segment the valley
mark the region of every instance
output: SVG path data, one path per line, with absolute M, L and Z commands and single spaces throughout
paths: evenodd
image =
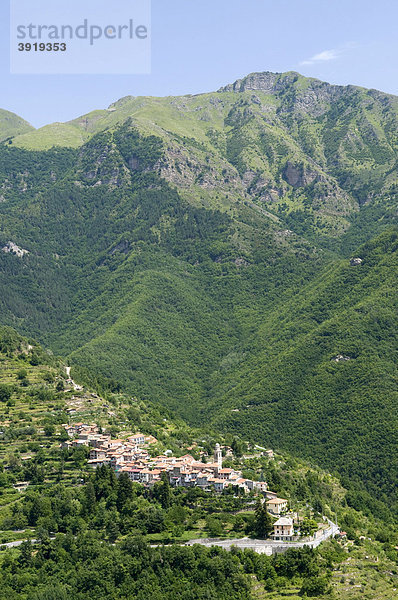
M 96 531 L 103 537 L 141 535 L 156 545 L 170 538 L 181 542 L 222 531 L 232 540 L 249 532 L 253 507 L 239 520 L 236 513 L 246 507 L 235 507 L 229 484 L 221 494 L 207 487 L 204 497 L 185 499 L 193 491 L 171 490 L 187 512 L 178 532 L 168 525 L 168 513 L 150 491 L 126 485 L 132 505 L 123 531 L 124 512 L 113 503 L 120 482 L 106 471 L 96 489 L 99 514 L 91 514 L 82 494 L 93 494 L 86 448 L 58 448 L 68 440 L 62 425 L 81 422 L 103 429 L 112 437 L 140 432 L 157 439 L 157 456 L 170 449 L 174 458 L 192 454 L 193 466 L 202 459 L 187 447 L 205 440 L 203 452 L 211 457 L 216 441 L 226 446 L 274 448 L 276 461 L 258 456 L 243 463 L 235 451 L 227 467 L 252 483 L 266 481 L 270 489 L 311 512 L 319 500 L 323 514 L 333 521 L 336 510 L 349 538 L 332 552 L 353 554 L 355 565 L 366 563 L 362 549 L 369 544 L 369 556 L 384 556 L 393 586 L 397 513 L 397 239 L 397 133 L 398 97 L 354 86 L 336 86 L 294 73 L 255 73 L 211 93 L 160 98 L 129 96 L 66 123 L 55 123 L 36 130 L 19 116 L 0 111 L 0 322 L 4 329 L 2 383 L 17 387 L 5 401 L 1 424 L 7 434 L 0 446 L 0 459 L 7 467 L 4 518 L 11 519 L 11 506 L 26 506 L 13 485 L 27 480 L 47 499 L 36 502 L 53 506 L 51 486 L 66 485 L 64 501 L 77 509 L 55 523 L 61 534 Z M 18 508 L 18 519 L 3 540 L 10 542 L 15 528 L 52 531 L 54 523 L 29 520 Z M 341 572 L 338 598 L 356 597 Z M 16 453 L 15 475 L 8 481 L 9 455 Z M 213 522 L 198 513 L 208 508 L 219 516 Z M 385 572 L 375 584 L 383 599 Z M 162 531 L 149 531 L 154 522 L 167 522 Z M 138 512 L 151 526 L 140 531 Z M 325 549 L 313 560 L 326 561 Z

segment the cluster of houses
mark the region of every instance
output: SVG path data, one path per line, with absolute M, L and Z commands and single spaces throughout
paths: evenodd
M 114 469 L 117 475 L 125 472 L 131 480 L 151 488 L 156 482 L 161 480 L 162 473 L 166 473 L 172 487 L 199 487 L 203 490 L 221 492 L 228 487 L 240 488 L 247 493 L 253 490 L 263 495 L 269 512 L 278 518 L 274 525 L 274 539 L 289 540 L 294 536 L 293 519 L 284 515 L 288 510 L 288 500 L 277 497 L 276 493 L 269 490 L 266 481 L 255 481 L 243 477 L 241 472 L 232 468 L 223 468 L 222 447 L 217 442 L 214 452 L 213 461 L 204 463 L 187 454 L 180 457 L 173 457 L 170 450 L 164 454 L 153 457 L 148 453 L 149 446 L 157 442 L 155 437 L 137 433 L 129 436 L 125 439 L 112 439 L 111 436 L 100 432 L 97 426 L 79 423 L 72 425 L 63 425 L 71 439 L 60 444 L 64 448 L 74 448 L 87 445 L 90 449 L 88 464 L 94 467 L 106 465 Z
M 198 486 L 205 490 L 213 489 L 220 492 L 229 486 L 235 486 L 247 492 L 254 490 L 265 493 L 269 500 L 278 500 L 275 493 L 268 490 L 267 483 L 243 478 L 240 471 L 230 468 L 223 468 L 222 463 L 223 459 L 221 446 L 216 444 L 213 461 L 205 463 L 197 460 L 189 454 L 176 458 L 168 451 L 163 455 L 151 457 L 148 451 L 148 447 L 157 442 L 156 438 L 139 433 L 129 436 L 125 439 L 112 439 L 110 435 L 100 433 L 97 426 L 79 423 L 72 425 L 63 425 L 71 439 L 62 443 L 62 448 L 75 448 L 81 446 L 90 446 L 89 464 L 94 467 L 102 465 L 107 465 L 114 469 L 116 474 L 127 473 L 130 479 L 151 487 L 156 481 L 160 481 L 162 472 L 166 472 L 171 485 L 176 487 L 180 486 L 189 487 Z M 287 506 L 287 501 L 283 501 L 280 505 L 271 504 L 270 508 L 277 514 Z
M 77 423 L 72 425 L 68 425 L 64 424 L 63 426 L 71 440 L 64 441 L 61 445 L 62 448 L 74 448 L 82 446 L 91 447 L 89 463 L 95 466 L 99 464 L 106 464 L 111 466 L 115 466 L 113 459 L 118 459 L 117 462 L 122 462 L 134 456 L 140 448 L 145 456 L 149 456 L 148 452 L 142 449 L 158 442 L 154 436 L 149 436 L 139 433 L 130 436 L 125 439 L 112 439 L 110 435 L 101 433 L 97 425 L 90 425 L 83 423 Z

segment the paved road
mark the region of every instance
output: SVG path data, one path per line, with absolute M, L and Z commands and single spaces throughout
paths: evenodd
M 251 549 L 259 553 L 272 554 L 282 552 L 290 548 L 300 548 L 305 546 L 316 547 L 321 543 L 338 533 L 340 531 L 338 526 L 328 519 L 329 528 L 324 531 L 321 535 L 312 540 L 297 542 L 287 542 L 272 540 L 253 539 L 246 537 L 242 538 L 222 540 L 217 538 L 201 538 L 190 540 L 184 544 L 189 545 L 199 544 L 207 546 L 218 546 L 228 550 L 230 549 L 232 545 L 242 549 Z M 4 544 L 0 544 L 1 548 L 12 548 L 20 546 L 25 540 L 17 540 L 19 541 L 9 542 Z M 33 544 L 38 541 L 37 539 L 30 539 Z M 160 546 L 156 544 L 150 546 L 155 547 Z
M 28 541 L 26 540 L 19 540 L 17 541 L 16 541 L 0 544 L 0 548 L 12 548 L 20 546 L 23 542 Z M 31 539 L 30 541 L 33 543 L 37 542 L 39 540 L 35 539 Z
M 339 526 L 328 520 L 329 527 L 320 535 L 311 540 L 306 541 L 288 542 L 273 540 L 252 539 L 247 537 L 235 539 L 222 540 L 215 538 L 206 538 L 190 540 L 186 545 L 200 544 L 207 546 L 218 546 L 228 550 L 233 546 L 243 549 L 251 549 L 259 553 L 271 554 L 276 553 L 283 552 L 290 548 L 301 548 L 307 546 L 315 548 L 321 543 L 339 532 Z

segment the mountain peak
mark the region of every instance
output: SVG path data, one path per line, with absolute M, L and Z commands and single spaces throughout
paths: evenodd
M 329 109 L 331 105 L 344 96 L 353 97 L 363 88 L 351 85 L 347 86 L 336 85 L 313 78 L 306 77 L 295 71 L 290 71 L 282 73 L 265 72 L 253 72 L 247 76 L 219 89 L 217 93 L 232 92 L 261 92 L 279 97 L 285 105 L 285 110 L 309 113 L 313 116 L 319 116 Z M 368 92 L 370 90 L 362 90 Z
M 299 73 L 293 71 L 282 73 L 276 73 L 268 71 L 262 72 L 255 72 L 248 75 L 241 79 L 236 80 L 234 83 L 226 85 L 218 90 L 220 92 L 228 92 L 232 91 L 237 92 L 241 92 L 249 90 L 257 90 L 272 93 L 284 87 L 288 84 L 292 84 L 302 77 Z
M 304 91 L 308 90 L 327 91 L 332 95 L 341 94 L 343 90 L 349 90 L 354 91 L 362 88 L 352 85 L 346 86 L 332 84 L 312 77 L 306 77 L 295 71 L 289 71 L 280 73 L 276 72 L 265 71 L 263 72 L 254 72 L 249 74 L 243 78 L 220 88 L 217 92 L 228 92 L 261 91 L 272 94 L 282 91 L 288 87 L 293 86 L 298 90 Z

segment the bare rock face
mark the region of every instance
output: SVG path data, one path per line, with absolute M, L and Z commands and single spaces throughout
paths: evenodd
M 305 187 L 314 181 L 317 176 L 316 174 L 312 172 L 307 170 L 304 165 L 300 164 L 293 164 L 292 162 L 288 161 L 283 172 L 283 177 L 288 184 L 295 188 Z
M 267 93 L 273 93 L 282 90 L 287 84 L 292 83 L 298 79 L 298 74 L 293 72 L 284 74 L 268 72 L 262 72 L 250 74 L 246 77 L 224 87 L 219 90 L 221 92 L 229 92 L 227 91 L 241 92 L 249 90 L 260 90 Z
M 139 170 L 140 166 L 140 162 L 138 158 L 134 156 L 132 156 L 129 161 L 129 165 L 132 171 L 133 170 Z
M 235 92 L 260 91 L 265 93 L 279 96 L 283 92 L 290 88 L 293 92 L 281 108 L 281 112 L 293 112 L 297 113 L 308 112 L 314 116 L 320 116 L 327 112 L 331 104 L 340 98 L 343 91 L 343 86 L 332 85 L 315 79 L 307 79 L 305 85 L 299 85 L 304 80 L 298 73 L 293 72 L 279 73 L 265 72 L 253 73 L 226 86 L 218 90 L 219 93 L 228 92 Z M 347 86 L 346 90 L 355 95 L 357 88 L 354 86 Z
M 350 266 L 356 266 L 360 265 L 363 261 L 364 260 L 359 257 L 355 257 L 350 259 Z
M 22 258 L 25 254 L 29 254 L 29 251 L 25 249 L 21 248 L 13 242 L 12 241 L 8 241 L 6 245 L 2 248 L 2 251 L 6 253 L 10 253 L 15 255 L 20 258 Z

